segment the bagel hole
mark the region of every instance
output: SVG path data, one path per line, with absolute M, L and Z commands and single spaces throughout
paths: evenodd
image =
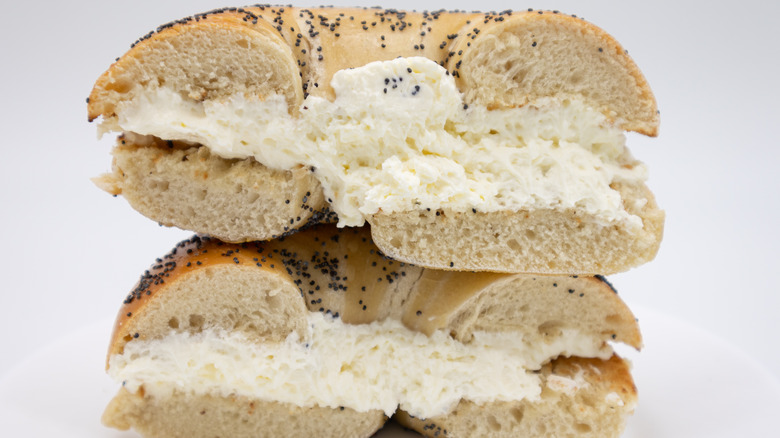
M 249 192 L 248 197 L 246 201 L 248 203 L 253 203 L 257 202 L 260 196 L 260 194 L 255 192 Z
M 189 316 L 189 326 L 192 330 L 193 329 L 201 330 L 205 321 L 205 318 L 201 315 L 196 314 L 192 314 L 190 315 Z
M 517 424 L 521 423 L 523 419 L 524 413 L 524 407 L 520 406 L 512 409 L 511 409 L 510 413 L 514 419 Z
M 131 82 L 126 80 L 121 79 L 107 84 L 105 88 L 110 91 L 114 91 L 121 94 L 127 93 L 131 87 Z
M 529 311 L 529 305 L 527 304 L 525 304 L 518 309 L 518 313 L 525 313 Z
M 513 75 L 512 80 L 517 83 L 522 83 L 525 79 L 527 72 L 526 70 L 519 70 Z
M 576 429 L 578 433 L 587 433 L 591 432 L 592 429 L 590 425 L 583 423 L 579 423 L 575 425 L 575 429 Z
M 581 403 L 587 406 L 592 408 L 596 406 L 599 402 L 598 401 L 594 399 L 594 397 L 586 395 L 582 395 L 584 396 L 581 399 Z
M 500 431 L 502 427 L 501 426 L 501 425 L 493 415 L 491 415 L 487 417 L 488 426 L 489 426 L 491 430 L 496 431 Z
M 557 337 L 562 335 L 562 326 L 563 324 L 559 321 L 551 320 L 543 323 L 538 326 L 538 331 L 541 335 L 546 336 L 550 336 Z
M 169 182 L 167 181 L 154 181 L 153 183 L 152 181 L 152 186 L 155 190 L 163 192 L 163 191 L 167 191 L 169 188 Z

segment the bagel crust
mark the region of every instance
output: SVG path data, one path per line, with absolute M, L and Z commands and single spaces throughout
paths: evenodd
M 146 270 L 119 308 L 106 359 L 106 371 L 121 387 L 103 414 L 104 425 L 153 437 L 371 437 L 390 419 L 430 437 L 618 437 L 638 400 L 628 363 L 613 352 L 614 342 L 642 349 L 639 323 L 604 276 L 652 261 L 663 236 L 664 215 L 646 184 L 647 170 L 626 148 L 626 130 L 657 137 L 660 113 L 646 79 L 623 47 L 603 30 L 577 17 L 546 10 L 475 12 L 255 5 L 217 9 L 164 24 L 139 39 L 98 78 L 87 101 L 88 121 L 99 121 L 99 133 L 118 132 L 111 171 L 94 179 L 96 185 L 160 224 L 195 231 L 196 235 L 182 242 Z
M 88 100 L 89 120 L 102 119 L 101 130 L 124 131 L 115 150 L 113 171 L 94 180 L 106 192 L 123 195 L 134 208 L 155 221 L 234 242 L 272 239 L 314 222 L 339 220 L 340 225 L 357 226 L 368 220 L 383 251 L 399 259 L 427 267 L 547 274 L 615 274 L 653 259 L 663 235 L 663 215 L 645 185 L 641 164 L 633 160 L 627 150 L 608 154 L 611 161 L 593 161 L 579 179 L 572 177 L 583 162 L 578 156 L 542 155 L 505 160 L 498 154 L 495 162 L 511 165 L 483 167 L 480 157 L 496 154 L 493 149 L 473 153 L 468 166 L 427 145 L 411 160 L 403 150 L 394 155 L 409 162 L 381 158 L 379 163 L 364 164 L 377 156 L 370 147 L 390 151 L 388 144 L 349 144 L 346 139 L 361 127 L 392 125 L 393 120 L 372 120 L 329 137 L 322 133 L 346 119 L 337 105 L 329 114 L 334 120 L 310 132 L 294 124 L 324 119 L 312 110 L 317 99 L 336 104 L 335 78 L 378 61 L 420 57 L 436 64 L 457 89 L 463 111 L 439 124 L 450 140 L 492 138 L 494 129 L 478 134 L 456 131 L 465 110 L 494 114 L 547 107 L 551 101 L 565 106 L 580 102 L 604 119 L 590 122 L 593 129 L 609 127 L 657 136 L 659 122 L 656 102 L 644 77 L 626 52 L 609 34 L 584 20 L 554 11 L 505 11 L 500 13 L 416 12 L 376 9 L 256 7 L 218 9 L 169 23 L 141 38 L 98 79 Z M 330 144 L 308 147 L 323 138 L 366 153 L 345 162 L 307 162 L 315 150 L 330 150 Z M 278 136 L 241 137 L 259 123 L 250 117 L 244 121 L 231 113 L 272 114 L 260 122 Z M 538 137 L 558 151 L 602 148 L 601 130 L 590 147 L 565 149 L 556 132 Z M 364 180 L 340 181 L 343 169 L 376 170 L 384 173 Z M 516 172 L 537 185 L 504 188 L 504 180 L 517 181 Z M 467 179 L 450 172 L 446 159 L 464 167 Z M 573 163 L 551 172 L 569 180 L 543 179 L 556 163 Z M 224 112 L 214 121 L 202 115 L 215 108 Z M 421 182 L 396 199 L 410 179 Z M 408 137 L 396 143 L 416 145 L 421 137 Z M 547 186 L 562 190 L 562 194 L 538 193 Z M 378 131 L 367 136 L 373 139 L 393 138 Z M 502 139 L 501 148 L 524 148 Z M 384 93 L 392 92 L 402 79 L 396 84 L 387 83 Z M 598 186 L 593 193 L 569 191 Z M 424 129 L 421 138 L 442 134 Z M 432 141 L 431 145 L 452 148 L 450 143 Z M 633 171 L 631 179 L 612 173 Z M 305 149 L 296 155 L 290 151 L 305 144 Z M 448 242 L 445 251 L 435 242 Z
M 274 57 L 264 60 L 274 80 L 259 84 L 269 73 L 259 72 L 255 79 L 248 75 L 244 82 L 252 85 L 240 90 L 267 95 L 274 93 L 283 94 L 294 109 L 306 94 L 333 97 L 330 81 L 336 71 L 364 65 L 372 61 L 414 56 L 427 57 L 446 67 L 457 80 L 460 90 L 469 97 L 468 104 L 482 104 L 495 107 L 523 105 L 534 97 L 543 95 L 587 93 L 605 113 L 625 121 L 625 128 L 653 136 L 657 134 L 659 120 L 654 98 L 645 78 L 620 44 L 604 31 L 583 19 L 553 11 L 538 10 L 471 13 L 438 11 L 417 13 L 392 9 L 309 8 L 259 6 L 213 10 L 162 25 L 134 43 L 131 49 L 99 78 L 89 98 L 89 120 L 112 117 L 117 103 L 135 92 L 133 88 L 161 77 L 181 81 L 181 89 L 200 99 L 236 91 L 231 86 L 242 82 L 236 80 L 230 84 L 214 83 L 214 78 L 222 76 L 214 61 L 199 56 L 198 61 L 213 69 L 200 72 L 156 70 L 158 56 L 177 59 L 167 51 L 177 47 L 207 49 L 199 44 L 221 44 L 220 31 L 227 35 L 224 42 L 245 50 L 229 57 L 232 62 L 244 54 L 260 52 Z M 545 38 L 565 38 L 570 50 L 588 54 L 595 59 L 581 60 L 581 69 L 597 65 L 598 71 L 569 71 L 559 66 L 543 72 L 556 77 L 540 84 L 540 78 L 511 71 L 494 71 L 488 78 L 480 68 L 498 64 L 498 60 L 472 61 L 473 57 L 484 56 L 483 49 L 496 50 L 496 37 L 527 38 L 527 34 L 539 39 L 528 41 L 528 48 L 543 50 Z M 519 62 L 522 56 L 538 56 L 514 51 L 510 42 L 511 59 L 502 60 Z M 622 77 L 619 85 L 602 85 L 604 77 Z M 598 82 L 583 81 L 583 76 L 597 76 Z M 482 80 L 500 80 L 500 84 L 481 84 Z M 181 59 L 199 54 L 187 52 Z M 552 51 L 548 56 L 561 55 Z
M 338 228 L 333 225 L 317 225 L 286 237 L 270 241 L 232 244 L 204 236 L 196 236 L 179 244 L 144 273 L 119 310 L 109 354 L 121 353 L 125 343 L 135 339 L 154 339 L 162 337 L 171 327 L 185 329 L 187 321 L 199 321 L 188 326 L 195 331 L 203 327 L 205 316 L 193 319 L 186 315 L 176 316 L 173 300 L 194 301 L 194 296 L 177 297 L 176 287 L 209 272 L 230 275 L 229 269 L 252 276 L 266 287 L 278 291 L 266 306 L 276 308 L 261 320 L 252 320 L 246 324 L 228 323 L 237 318 L 214 314 L 209 318 L 212 326 L 251 327 L 251 333 L 266 333 L 258 339 L 281 340 L 291 331 L 301 331 L 304 311 L 321 312 L 335 316 L 349 324 L 362 324 L 389 318 L 400 320 L 410 329 L 428 334 L 446 328 L 458 341 L 468 341 L 475 330 L 503 331 L 522 322 L 528 331 L 527 339 L 545 339 L 546 328 L 578 327 L 605 341 L 618 341 L 640 349 L 642 344 L 640 332 L 633 315 L 609 284 L 601 276 L 541 276 L 479 272 L 447 271 L 428 269 L 390 259 L 373 244 L 370 228 Z M 260 298 L 248 296 L 243 303 L 226 291 L 229 305 L 221 303 L 219 295 L 204 292 L 200 300 L 210 312 L 219 312 L 220 307 L 235 307 L 234 312 Z M 218 282 L 208 282 L 201 289 L 223 289 Z M 153 321 L 138 315 L 154 315 Z
M 486 333 L 505 334 L 530 345 L 553 345 L 575 330 L 602 347 L 613 340 L 640 348 L 641 340 L 636 320 L 608 283 L 601 278 L 572 276 L 539 277 L 524 275 L 429 270 L 388 259 L 371 242 L 368 228 L 341 229 L 323 224 L 275 241 L 232 244 L 197 236 L 182 243 L 148 269 L 125 300 L 119 312 L 107 359 L 123 354 L 128 345 L 166 340 L 173 332 L 196 337 L 203 333 L 239 333 L 242 338 L 258 345 L 280 343 L 294 333 L 295 339 L 306 339 L 308 315 L 322 313 L 349 325 L 364 325 L 385 321 L 398 321 L 408 329 L 426 335 L 444 333 L 467 346 Z M 322 417 L 323 424 L 337 424 L 356 436 L 369 436 L 386 420 L 382 410 L 347 407 L 347 411 L 323 407 L 290 405 L 240 394 L 232 397 L 190 391 L 186 387 L 162 390 L 127 380 L 105 412 L 104 423 L 122 429 L 131 427 L 148 436 L 180 436 L 172 433 L 185 422 L 197 437 L 229 432 L 244 437 L 247 424 L 281 433 L 280 412 L 289 412 L 290 436 L 302 436 L 312 426 L 304 416 Z M 560 403 L 582 403 L 578 397 L 604 399 L 593 409 L 614 405 L 602 419 L 560 416 L 567 428 L 581 423 L 607 435 L 617 433 L 636 402 L 628 372 L 620 358 L 585 360 L 555 356 L 541 366 L 541 394 L 530 400 L 490 403 L 483 409 L 464 399 L 447 415 L 433 417 L 438 425 L 457 420 L 492 428 L 489 415 L 512 417 L 517 411 L 540 412 L 540 418 L 529 422 L 544 422 L 545 412 L 557 412 Z M 408 414 L 398 412 L 401 419 L 416 428 Z M 203 410 L 213 415 L 206 419 L 197 417 Z M 235 414 L 247 420 L 233 424 Z M 212 421 L 210 426 L 199 427 L 202 421 Z M 612 354 L 600 348 L 599 356 Z M 509 432 L 516 426 L 503 425 Z M 461 436 L 481 436 L 462 432 Z

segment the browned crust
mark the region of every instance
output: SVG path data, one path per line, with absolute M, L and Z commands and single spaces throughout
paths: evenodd
M 596 48 L 599 52 L 617 61 L 634 80 L 636 84 L 635 90 L 643 107 L 641 123 L 631 120 L 623 124 L 624 129 L 653 137 L 658 135 L 660 119 L 656 101 L 648 82 L 639 68 L 622 45 L 604 30 L 574 15 L 563 14 L 558 11 L 545 11 L 539 10 L 533 11 L 529 9 L 527 12 L 513 14 L 511 18 L 498 21 L 495 15 L 485 17 L 486 24 L 491 18 L 495 25 L 481 31 L 478 27 L 471 29 L 471 33 L 466 33 L 467 37 L 474 36 L 474 44 L 489 34 L 498 34 L 514 28 L 516 33 L 522 32 L 523 26 L 539 22 L 565 29 L 572 34 L 579 35 L 594 34 L 599 42 L 599 47 Z M 459 89 L 463 90 L 466 85 L 454 67 L 467 59 L 469 38 L 458 38 L 450 53 L 455 54 L 449 58 L 447 64 L 456 79 Z
M 143 312 L 160 296 L 166 292 L 167 286 L 174 283 L 184 276 L 194 271 L 218 265 L 236 265 L 251 266 L 275 274 L 285 273 L 284 266 L 280 263 L 265 263 L 266 258 L 257 251 L 262 247 L 255 245 L 250 249 L 248 244 L 240 245 L 233 245 L 203 236 L 195 236 L 180 243 L 164 257 L 156 259 L 155 263 L 145 272 L 124 300 L 116 319 L 109 350 L 109 356 L 121 352 L 125 344 L 135 338 L 141 338 L 134 330 L 134 316 Z
M 645 78 L 624 49 L 608 34 L 596 26 L 579 18 L 554 11 L 506 11 L 498 13 L 426 12 L 408 12 L 389 9 L 366 8 L 362 9 L 338 8 L 247 7 L 221 9 L 185 18 L 162 26 L 143 37 L 99 78 L 88 100 L 88 119 L 93 120 L 100 116 L 109 117 L 113 116 L 113 108 L 100 98 L 106 87 L 116 87 L 111 78 L 118 77 L 143 54 L 145 49 L 155 42 L 174 38 L 180 33 L 196 28 L 221 28 L 248 34 L 258 33 L 280 45 L 286 43 L 299 67 L 303 90 L 291 103 L 299 103 L 306 93 L 333 96 L 329 84 L 333 74 L 340 69 L 363 65 L 371 61 L 392 59 L 399 56 L 425 56 L 446 67 L 456 79 L 459 87 L 464 87 L 458 71 L 471 43 L 477 41 L 486 34 L 534 22 L 554 23 L 574 33 L 592 33 L 598 36 L 604 49 L 623 65 L 636 82 L 636 92 L 647 109 L 641 121 L 627 124 L 625 128 L 653 136 L 657 135 L 659 123 L 655 100 Z
M 283 46 L 288 44 L 289 32 L 294 32 L 298 29 L 279 32 L 272 23 L 253 14 L 250 10 L 259 10 L 259 8 L 226 8 L 195 15 L 162 25 L 155 30 L 142 37 L 134 43 L 129 51 L 115 61 L 98 79 L 87 100 L 88 106 L 88 120 L 92 121 L 101 116 L 108 118 L 114 116 L 114 107 L 108 104 L 102 98 L 106 90 L 114 90 L 122 92 L 133 85 L 125 83 L 121 80 L 117 82 L 116 78 L 121 78 L 132 65 L 138 62 L 144 55 L 144 51 L 150 46 L 158 42 L 174 39 L 181 34 L 198 30 L 211 31 L 219 29 L 242 33 L 251 39 L 262 39 Z M 292 82 L 298 78 L 289 78 Z
M 637 388 L 631 375 L 629 363 L 617 355 L 614 355 L 607 360 L 592 358 L 573 357 L 557 359 L 550 364 L 552 374 L 572 377 L 582 370 L 586 370 L 584 377 L 589 384 L 605 388 L 605 393 L 616 392 L 628 404 L 635 402 L 638 395 Z

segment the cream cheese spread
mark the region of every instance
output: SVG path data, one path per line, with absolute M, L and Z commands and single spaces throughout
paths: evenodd
M 542 382 L 535 371 L 545 362 L 559 355 L 609 358 L 613 349 L 601 341 L 572 330 L 564 330 L 563 335 L 552 342 L 527 345 L 517 333 L 496 334 L 477 332 L 468 344 L 459 343 L 441 329 L 429 336 L 408 329 L 395 319 L 352 326 L 318 312 L 310 312 L 308 330 L 304 340 L 293 334 L 281 343 L 254 343 L 238 332 L 227 332 L 211 329 L 195 334 L 173 332 L 163 339 L 143 341 L 134 340 L 127 343 L 122 354 L 112 356 L 109 361 L 109 374 L 133 393 L 142 385 L 146 393 L 161 396 L 177 391 L 223 396 L 236 395 L 303 406 L 346 407 L 362 412 L 378 409 L 390 416 L 399 406 L 413 415 L 425 418 L 448 413 L 462 398 L 476 402 L 520 400 L 539 400 Z
M 576 209 L 587 212 L 605 225 L 620 223 L 631 228 L 642 227 L 640 219 L 624 210 L 619 193 L 609 186 L 615 181 L 644 181 L 647 169 L 628 154 L 623 130 L 580 100 L 542 99 L 524 107 L 490 110 L 483 106 L 467 105 L 447 70 L 422 56 L 370 63 L 362 67 L 338 71 L 333 77 L 334 101 L 309 95 L 293 117 L 282 96 L 271 96 L 266 99 L 237 95 L 221 100 L 194 101 L 164 86 L 140 91 L 134 98 L 119 105 L 113 127 L 129 132 L 203 144 L 214 153 L 225 158 L 253 157 L 268 167 L 285 170 L 307 165 L 320 181 L 342 226 L 361 226 L 367 216 L 380 212 L 416 211 L 424 208 L 487 212 L 529 209 Z

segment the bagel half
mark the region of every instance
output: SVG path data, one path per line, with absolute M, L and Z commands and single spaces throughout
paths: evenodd
M 431 436 L 446 428 L 448 436 L 514 436 L 527 429 L 530 436 L 545 436 L 542 430 L 558 430 L 557 436 L 617 436 L 635 405 L 636 393 L 626 363 L 613 354 L 608 342 L 621 342 L 640 349 L 642 340 L 634 317 L 609 284 L 597 277 L 535 277 L 530 275 L 435 271 L 388 259 L 371 242 L 369 229 L 320 225 L 278 240 L 236 244 L 195 236 L 155 262 L 126 298 L 118 316 L 108 355 L 108 372 L 124 386 L 103 414 L 105 424 L 121 429 L 133 428 L 146 436 L 370 436 L 393 414 L 404 424 Z M 299 372 L 285 372 L 303 364 Z
M 415 12 L 375 9 L 248 7 L 217 10 L 165 24 L 141 39 L 97 80 L 88 100 L 89 120 L 101 119 L 101 131 L 121 131 L 112 172 L 95 179 L 98 185 L 113 195 L 122 194 L 134 208 L 155 221 L 236 242 L 270 239 L 314 222 L 337 220 L 342 227 L 371 223 L 374 241 L 387 255 L 422 266 L 449 269 L 556 274 L 613 274 L 642 264 L 654 258 L 662 237 L 664 216 L 645 184 L 646 172 L 625 148 L 623 130 L 657 136 L 659 121 L 655 100 L 645 78 L 623 48 L 601 29 L 579 18 L 548 11 L 485 13 Z

